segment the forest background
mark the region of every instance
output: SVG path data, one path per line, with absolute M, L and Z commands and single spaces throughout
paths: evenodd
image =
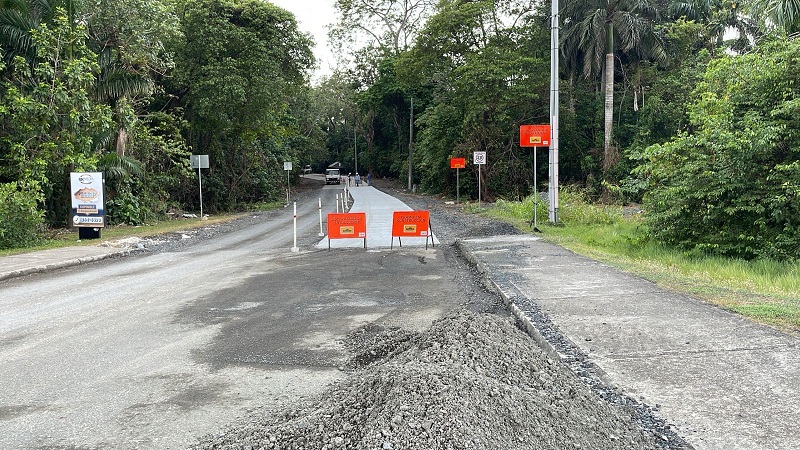
M 283 197 L 285 183 L 283 161 L 294 161 L 294 178 L 307 163 L 318 171 L 338 160 L 349 171 L 405 179 L 428 192 L 455 195 L 457 181 L 448 159 L 486 150 L 489 162 L 481 170 L 483 199 L 520 200 L 547 188 L 547 153 L 519 147 L 519 125 L 549 123 L 550 2 L 526 0 L 414 0 L 336 0 L 338 21 L 329 32 L 341 61 L 337 71 L 313 85 L 309 82 L 315 66 L 311 37 L 299 31 L 294 15 L 264 0 L 1 0 L 0 13 L 0 249 L 36 244 L 48 229 L 68 227 L 70 171 L 102 171 L 106 177 L 108 221 L 113 224 L 140 224 L 165 218 L 172 211 L 198 210 L 196 174 L 189 166 L 190 154 L 208 154 L 212 165 L 203 175 L 205 211 L 213 213 L 240 210 Z M 739 2 L 712 0 L 561 0 L 560 178 L 597 201 L 609 204 L 641 204 L 649 239 L 687 251 L 747 259 L 795 260 L 800 248 L 800 99 L 800 44 L 793 34 L 800 30 L 800 0 L 754 0 Z M 477 195 L 477 168 L 461 172 L 460 193 Z M 534 157 L 537 161 L 539 186 L 533 186 Z

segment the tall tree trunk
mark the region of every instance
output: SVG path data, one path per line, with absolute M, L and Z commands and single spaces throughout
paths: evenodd
M 606 172 L 612 168 L 615 164 L 612 147 L 613 110 L 614 92 L 614 66 L 613 43 L 613 25 L 610 21 L 607 25 L 606 36 L 606 50 L 604 72 L 604 110 L 604 152 L 603 171 Z
M 128 142 L 128 135 L 127 131 L 124 127 L 120 127 L 118 131 L 116 143 L 115 148 L 116 146 L 116 152 L 119 157 L 124 157 Z

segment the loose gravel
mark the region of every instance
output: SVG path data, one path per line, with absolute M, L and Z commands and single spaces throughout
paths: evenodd
M 396 330 L 365 329 L 352 334 L 347 343 L 355 353 L 349 377 L 329 389 L 315 401 L 267 420 L 240 424 L 223 433 L 210 436 L 193 448 L 202 449 L 606 449 L 656 449 L 653 437 L 637 427 L 626 410 L 606 403 L 561 363 L 550 358 L 507 318 L 457 309 L 419 334 Z
M 510 316 L 497 296 L 482 286 L 482 276 L 472 270 L 473 288 L 465 299 L 464 307 L 453 311 L 423 332 L 367 325 L 351 333 L 344 343 L 352 357 L 342 369 L 348 374 L 344 380 L 333 385 L 317 398 L 305 399 L 289 410 L 258 412 L 198 441 L 191 449 L 427 449 L 690 449 L 651 408 L 622 394 L 596 376 L 596 367 L 554 327 L 536 305 L 522 305 L 535 316 L 532 321 L 559 354 L 558 359 L 539 348 Z M 457 238 L 521 233 L 516 228 L 484 217 L 463 213 L 459 206 L 445 205 L 443 200 L 421 195 L 413 195 L 379 182 L 379 186 L 413 207 L 430 210 L 433 229 L 448 253 L 458 256 Z

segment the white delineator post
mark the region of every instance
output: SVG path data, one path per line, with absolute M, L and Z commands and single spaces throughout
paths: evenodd
M 294 210 L 293 215 L 293 221 L 294 235 L 293 246 L 291 250 L 293 252 L 297 252 L 300 250 L 297 246 L 297 217 L 296 202 L 294 202 L 293 205 Z
M 319 213 L 319 223 L 320 227 L 319 236 L 322 237 L 324 236 L 323 227 L 322 208 L 321 198 L 319 198 L 319 209 L 318 207 Z
M 199 166 L 198 167 L 198 178 L 199 184 L 200 204 L 200 217 L 202 221 L 203 215 L 203 204 L 202 185 L 201 170 Z
M 338 214 L 340 212 L 339 210 L 339 206 L 340 198 L 339 200 L 339 195 L 337 192 L 336 197 L 336 213 Z

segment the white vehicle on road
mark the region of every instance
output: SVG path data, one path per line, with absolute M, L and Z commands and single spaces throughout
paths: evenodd
M 340 184 L 341 181 L 340 176 L 340 169 L 334 169 L 328 168 L 330 169 L 326 169 L 325 178 L 326 184 Z

